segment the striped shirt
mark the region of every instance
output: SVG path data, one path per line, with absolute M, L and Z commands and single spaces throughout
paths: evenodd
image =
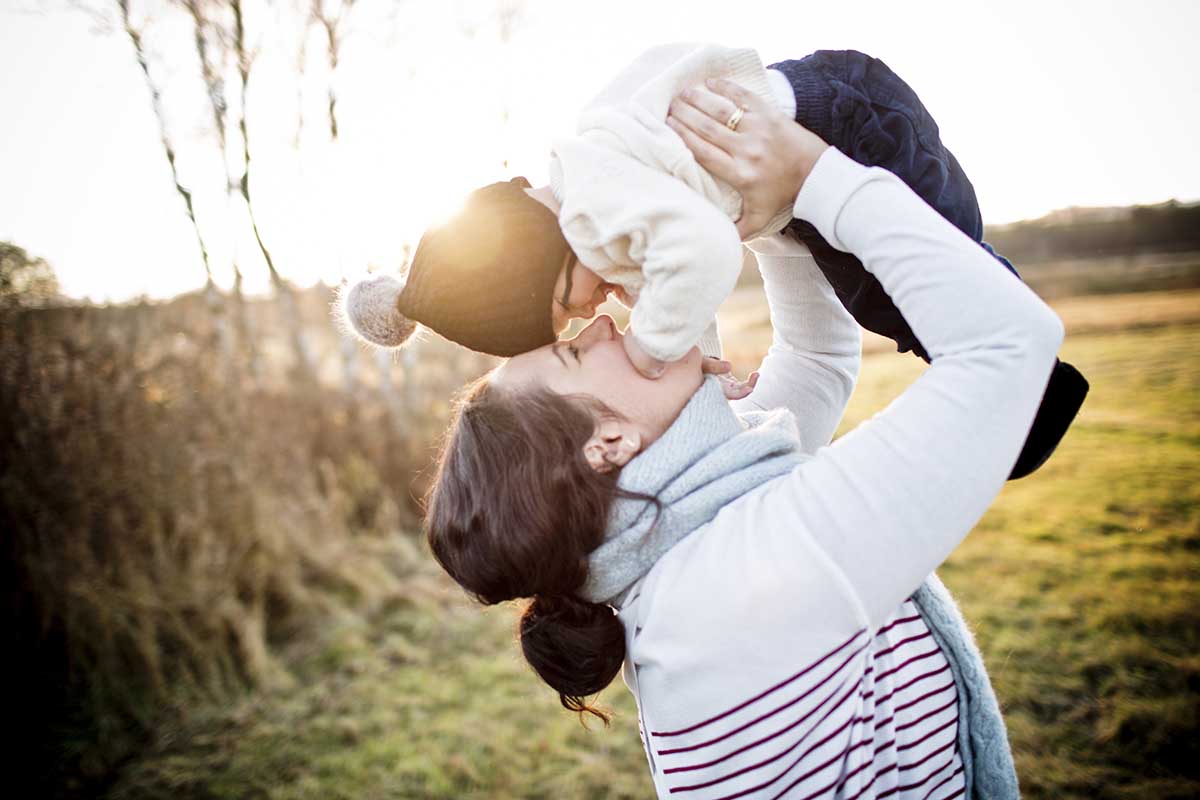
M 963 768 L 957 745 L 958 721 L 957 690 L 947 661 L 910 599 L 872 636 L 861 630 L 813 663 L 718 714 L 674 730 L 641 730 L 653 764 L 670 796 L 699 800 L 733 800 L 737 798 L 845 798 L 882 798 L 947 800 L 964 794 Z

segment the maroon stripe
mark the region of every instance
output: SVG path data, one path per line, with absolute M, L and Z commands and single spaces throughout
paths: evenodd
M 835 786 L 835 792 L 843 788 L 846 782 L 856 774 L 861 771 L 866 767 L 871 765 L 872 762 L 864 762 L 850 772 L 840 777 L 835 783 L 825 787 L 817 793 L 811 794 L 801 800 L 811 800 L 821 793 L 828 790 L 831 786 Z
M 944 800 L 954 800 L 952 799 L 961 796 L 965 791 L 965 785 L 964 787 L 960 787 L 957 791 L 943 799 Z
M 937 655 L 941 652 L 939 648 L 935 649 L 917 656 L 908 659 L 890 670 L 880 673 L 876 678 L 876 683 L 886 676 L 894 673 L 914 662 Z
M 879 776 L 890 773 L 896 769 L 897 765 L 894 763 L 882 771 L 876 771 L 869 782 L 862 787 L 857 794 L 850 798 L 846 798 L 846 800 L 855 800 L 872 787 L 875 781 Z M 890 790 L 886 794 L 892 793 L 896 790 Z M 878 795 L 879 798 L 885 795 Z
M 902 691 L 911 688 L 912 685 L 926 678 L 935 676 L 949 669 L 949 662 L 945 666 L 940 669 L 925 673 L 900 686 L 894 688 L 888 693 L 879 697 L 876 701 L 877 707 L 885 701 Z M 904 708 L 908 706 L 901 706 Z
M 901 618 L 895 620 L 891 623 L 879 630 L 875 635 L 877 637 L 897 626 L 897 625 L 913 621 L 920 619 L 919 614 L 907 617 Z
M 896 727 L 897 731 L 906 729 L 923 721 L 931 716 L 935 715 L 944 711 L 957 703 L 957 696 L 945 704 L 936 709 L 930 711 L 920 717 Z M 937 694 L 949 687 L 944 687 L 943 689 L 932 693 L 926 696 Z
M 877 800 L 883 798 L 901 791 L 905 791 L 919 787 L 930 780 L 941 771 L 953 764 L 953 755 L 949 761 L 934 770 L 921 780 L 911 784 L 905 785 L 898 785 L 887 791 L 876 795 Z M 897 771 L 902 771 L 911 767 L 899 767 Z
M 841 754 L 830 759 L 797 778 L 772 798 L 770 800 L 777 800 L 789 791 L 793 787 L 810 777 L 825 769 L 834 763 L 843 759 L 856 749 L 865 745 L 869 745 L 870 740 L 864 740 L 842 752 Z M 836 784 L 836 779 L 835 782 L 821 789 L 803 799 L 808 800 L 823 793 Z
M 952 725 L 957 724 L 957 717 L 952 719 L 936 729 L 925 734 L 922 738 L 895 748 L 899 751 L 910 749 L 919 745 L 931 737 L 936 735 Z
M 914 684 L 924 679 L 938 675 L 951 669 L 948 661 L 944 666 L 939 669 L 924 673 L 912 679 L 906 683 L 895 687 L 892 692 L 894 694 L 909 688 Z
M 842 776 L 839 782 L 839 788 L 847 783 L 849 779 L 869 766 L 873 765 L 873 761 L 865 761 L 854 769 Z
M 938 774 L 953 764 L 953 755 L 950 760 L 932 771 L 922 779 L 911 784 L 896 787 L 897 790 L 904 791 L 917 788 L 931 780 Z M 906 767 L 900 767 L 902 772 Z
M 737 734 L 758 723 L 794 705 L 822 687 L 834 676 L 838 674 L 852 659 L 868 646 L 864 643 L 859 649 L 851 653 L 845 660 L 820 682 L 790 701 L 746 723 L 739 727 L 707 741 L 693 745 L 656 751 L 658 755 L 663 756 L 684 752 L 688 752 L 707 747 Z M 845 685 L 845 680 L 834 690 L 834 694 Z M 808 713 L 815 712 L 816 708 Z
M 923 800 L 927 800 L 940 788 L 955 777 L 964 771 L 964 768 L 961 764 L 953 773 L 927 792 L 923 799 Z M 950 800 L 950 798 L 945 798 L 942 800 Z M 957 796 L 957 794 L 949 796 L 952 797 Z M 962 789 L 958 791 L 961 793 Z
M 781 735 L 801 724 L 818 711 L 844 687 L 846 682 L 844 681 L 819 703 L 801 717 L 784 727 L 762 738 L 710 761 L 697 764 L 665 769 L 664 773 L 684 772 L 713 766 Z M 757 768 L 784 755 L 804 741 L 808 734 L 807 733 L 781 753 L 745 769 Z M 849 694 L 848 693 L 832 706 L 813 726 L 813 730 L 831 714 Z M 855 722 L 864 722 L 867 718 L 850 717 L 832 736 Z M 675 750 L 657 751 L 660 755 L 678 752 L 676 749 Z
M 876 722 L 875 727 L 876 730 L 885 725 L 893 720 L 894 716 L 890 716 L 880 721 Z
M 847 640 L 812 664 L 772 687 L 734 707 L 711 718 L 679 730 L 663 732 L 652 731 L 650 735 L 665 737 L 681 735 L 690 732 L 719 720 L 774 692 L 809 672 L 852 643 L 866 629 L 860 629 Z
M 879 754 L 881 750 L 885 749 L 887 747 L 895 744 L 895 739 L 893 739 L 880 745 L 875 749 L 875 755 Z
M 838 706 L 848 698 L 853 690 L 851 686 L 851 691 L 841 697 L 808 731 L 789 747 L 777 754 L 760 762 L 748 766 L 734 772 L 701 784 L 672 788 L 671 792 L 692 790 L 706 787 L 723 782 L 759 768 L 782 757 L 802 744 Z M 777 776 L 755 788 L 762 788 L 776 781 L 812 752 L 836 736 L 853 722 L 853 718 L 836 730 L 804 751 L 796 761 Z
M 931 632 L 927 631 L 925 633 L 906 638 L 899 641 L 890 647 L 876 652 L 875 659 L 892 652 L 895 649 L 910 643 L 932 637 Z
M 899 771 L 903 772 L 909 770 L 914 769 L 922 765 L 932 757 L 941 753 L 957 743 L 952 740 L 936 750 L 927 754 L 920 760 L 911 764 L 907 764 L 899 767 Z M 912 788 L 925 781 L 922 781 L 907 788 Z M 927 780 L 935 773 L 931 773 L 925 780 Z
M 925 693 L 903 704 L 898 705 L 893 708 L 893 711 L 898 711 L 905 710 L 929 698 L 954 688 L 954 684 L 953 681 L 943 686 Z

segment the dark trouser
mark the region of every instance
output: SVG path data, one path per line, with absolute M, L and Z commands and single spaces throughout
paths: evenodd
M 1015 277 L 1020 278 L 1012 264 L 983 241 L 983 224 L 973 186 L 951 152 L 941 142 L 938 127 L 913 90 L 881 61 L 855 51 L 818 51 L 804 58 L 770 65 L 788 77 L 796 96 L 796 121 L 857 162 L 891 170 L 935 210 L 992 254 Z M 815 261 L 848 311 L 865 328 L 894 340 L 900 352 L 912 351 L 928 363 L 930 357 L 879 282 L 854 255 L 833 249 L 809 222 L 796 219 L 788 227 L 812 251 Z M 1042 404 L 1010 478 L 1019 478 L 1039 467 L 1055 448 L 1080 407 L 1088 388 L 1087 382 L 1072 366 L 1056 360 Z

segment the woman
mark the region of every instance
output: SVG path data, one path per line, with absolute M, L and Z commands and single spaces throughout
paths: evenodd
M 684 137 L 706 168 L 732 183 L 760 213 L 789 206 L 835 247 L 855 254 L 894 300 L 931 356 L 931 368 L 883 412 L 829 445 L 858 373 L 859 331 L 803 244 L 783 234 L 755 241 L 775 332 L 754 393 L 730 404 L 715 379 L 703 377 L 696 349 L 655 382 L 634 370 L 611 320 L 601 317 L 576 338 L 515 357 L 478 383 L 465 399 L 446 445 L 428 508 L 428 537 L 436 558 L 461 585 L 487 604 L 531 596 L 520 623 L 524 655 L 569 709 L 601 715 L 584 698 L 603 689 L 620 671 L 637 699 L 641 732 L 658 794 L 663 797 L 1017 797 L 1017 787 L 1002 721 L 977 652 L 952 602 L 931 573 L 969 531 L 1004 484 L 1042 395 L 1064 330 L 1058 317 L 1024 285 L 887 171 L 861 166 L 833 148 L 819 148 L 787 126 L 761 125 L 762 137 L 745 147 L 771 153 L 770 162 L 801 164 L 797 183 L 757 173 L 737 144 L 720 152 L 705 147 L 691 126 Z M 737 106 L 729 98 L 708 113 L 722 120 Z

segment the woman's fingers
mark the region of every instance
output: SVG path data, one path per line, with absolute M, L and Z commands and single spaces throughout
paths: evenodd
M 686 89 L 679 94 L 678 99 L 694 107 L 727 129 L 726 123 L 736 111 L 739 106 L 730 100 L 703 87 L 699 86 L 692 88 Z
M 733 160 L 728 153 L 705 139 L 679 120 L 669 116 L 666 122 L 682 139 L 686 145 L 691 151 L 699 164 L 715 176 L 731 183 L 734 177 L 735 167 Z
M 711 113 L 693 103 L 689 97 L 699 99 L 699 92 L 691 91 L 676 97 L 671 103 L 668 114 L 683 123 L 707 141 L 728 152 L 734 151 L 736 144 L 735 139 L 737 134 L 725 125 L 724 121 L 728 116 L 719 121 L 714 117 L 714 113 L 720 115 L 719 111 Z
M 726 79 L 716 78 L 706 80 L 706 86 L 717 94 L 728 99 L 736 106 L 742 107 L 750 111 L 764 111 L 771 110 L 759 96 L 735 83 Z

